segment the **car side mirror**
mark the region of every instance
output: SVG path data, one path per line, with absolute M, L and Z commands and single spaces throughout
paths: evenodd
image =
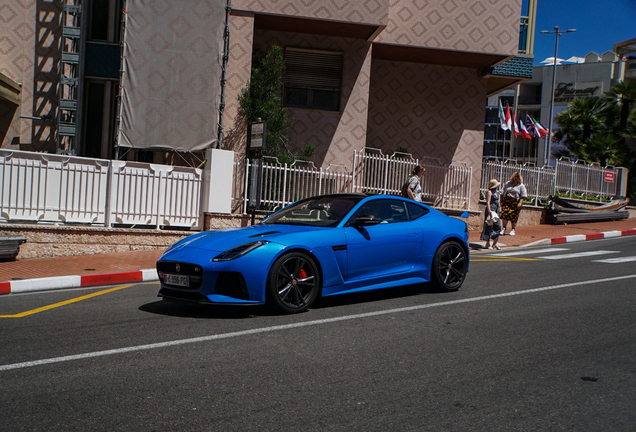
M 359 216 L 354 220 L 353 226 L 366 226 L 375 225 L 379 224 L 379 220 L 376 216 L 368 214 L 364 214 Z

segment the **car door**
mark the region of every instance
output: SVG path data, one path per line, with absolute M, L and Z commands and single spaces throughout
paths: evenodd
M 348 281 L 381 277 L 410 270 L 420 253 L 422 241 L 422 230 L 419 224 L 408 221 L 408 213 L 403 200 L 386 200 L 373 200 L 366 203 L 353 215 L 345 229 L 347 248 L 347 270 L 345 278 Z M 378 225 L 358 226 L 352 226 L 353 221 L 360 215 L 373 215 L 379 219 Z

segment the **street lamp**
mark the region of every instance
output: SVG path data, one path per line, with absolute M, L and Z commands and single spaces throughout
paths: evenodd
M 553 119 L 554 101 L 554 96 L 556 84 L 557 52 L 558 54 L 558 41 L 560 36 L 566 33 L 571 33 L 576 31 L 576 29 L 569 29 L 565 31 L 560 31 L 559 27 L 555 26 L 552 31 L 546 30 L 539 32 L 543 34 L 555 34 L 555 49 L 553 61 L 553 74 L 551 92 L 550 108 L 549 112 L 548 125 L 549 132 L 546 136 L 545 140 L 545 144 L 544 165 L 548 165 L 551 147 L 551 140 Z

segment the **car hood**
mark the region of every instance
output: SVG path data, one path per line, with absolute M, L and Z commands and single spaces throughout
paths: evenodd
M 267 240 L 284 244 L 288 244 L 288 236 L 302 232 L 324 230 L 329 228 L 289 225 L 260 225 L 242 228 L 217 230 L 196 234 L 186 238 L 172 247 L 169 251 L 173 251 L 185 248 L 194 248 L 213 251 L 222 252 L 243 244 L 263 240 Z

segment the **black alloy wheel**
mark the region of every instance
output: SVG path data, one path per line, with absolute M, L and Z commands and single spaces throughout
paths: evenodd
M 296 313 L 305 311 L 311 306 L 317 297 L 320 289 L 320 277 L 317 266 L 313 259 L 303 253 L 297 252 L 292 252 L 282 256 L 275 262 L 270 271 L 268 279 L 268 295 L 272 305 L 282 312 L 291 313 Z
M 467 264 L 468 262 L 465 250 L 461 245 L 454 241 L 450 241 L 441 245 L 435 254 L 431 269 L 431 280 L 438 288 L 444 291 L 454 291 L 459 289 L 465 278 L 467 271 Z

